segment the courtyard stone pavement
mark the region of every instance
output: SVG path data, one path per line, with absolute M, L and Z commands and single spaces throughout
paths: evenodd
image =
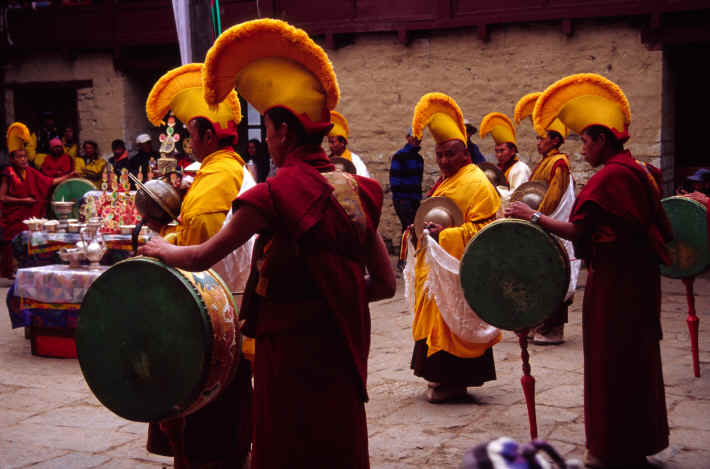
M 400 287 L 395 298 L 372 304 L 372 345 L 369 364 L 369 401 L 366 405 L 371 463 L 372 468 L 457 468 L 464 452 L 476 445 L 500 436 L 508 436 L 522 442 L 529 440 L 527 413 L 520 385 L 521 368 L 520 351 L 515 334 L 508 332 L 494 350 L 498 379 L 479 388 L 469 388 L 471 400 L 449 404 L 429 404 L 424 397 L 425 382 L 413 375 L 409 367 L 412 345 L 411 318 Z M 171 459 L 150 454 L 145 450 L 146 424 L 127 421 L 111 413 L 96 400 L 83 379 L 77 360 L 33 357 L 22 329 L 11 330 L 3 300 L 0 324 L 0 468 L 158 468 L 171 466 Z M 704 275 L 695 284 L 697 308 L 700 319 L 700 379 L 693 376 L 686 322 L 687 310 L 684 286 L 679 280 L 663 279 L 663 327 L 662 356 L 671 434 L 669 448 L 651 458 L 663 468 L 710 469 L 710 287 L 710 275 Z M 535 378 L 539 437 L 549 441 L 567 458 L 582 459 L 584 454 L 583 373 L 581 324 L 582 285 L 577 292 L 566 330 L 566 342 L 560 346 L 530 346 L 532 373 Z M 3 280 L 0 290 L 4 301 L 8 284 Z

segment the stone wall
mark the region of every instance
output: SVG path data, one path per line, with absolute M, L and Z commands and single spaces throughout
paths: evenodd
M 24 61 L 14 61 L 5 67 L 5 80 L 10 83 L 45 82 L 54 82 L 84 80 L 92 80 L 94 87 L 77 89 L 77 109 L 79 121 L 79 133 L 82 140 L 90 139 L 98 142 L 102 154 L 110 153 L 112 139 L 121 138 L 125 139 L 126 113 L 124 90 L 125 77 L 114 68 L 112 57 L 110 53 L 83 53 L 73 60 L 64 58 L 55 53 L 29 55 Z M 7 122 L 12 122 L 14 115 L 13 106 L 6 106 Z
M 443 32 L 416 39 L 408 46 L 401 45 L 393 34 L 357 36 L 353 44 L 328 53 L 335 67 L 342 93 L 339 109 L 349 120 L 351 150 L 360 155 L 385 189 L 385 206 L 380 230 L 387 242 L 396 247 L 399 243 L 400 225 L 392 207 L 388 184 L 388 169 L 391 155 L 405 143 L 405 135 L 411 123 L 413 109 L 420 96 L 431 91 L 441 91 L 453 97 L 471 122 L 478 127 L 482 116 L 491 111 L 503 112 L 511 116 L 517 100 L 529 92 L 542 90 L 557 79 L 572 73 L 591 72 L 603 74 L 620 85 L 631 103 L 632 114 L 631 139 L 627 147 L 639 158 L 660 166 L 662 62 L 662 52 L 648 51 L 641 42 L 639 29 L 624 22 L 610 23 L 576 23 L 572 37 L 563 35 L 558 24 L 515 25 L 493 29 L 489 43 L 481 42 L 473 32 Z M 572 136 L 562 148 L 569 153 L 578 189 L 594 172 L 578 153 L 581 145 L 578 137 Z M 532 166 L 539 161 L 535 145 L 535 135 L 530 122 L 526 120 L 519 129 L 518 142 L 522 159 Z M 439 174 L 434 158 L 432 139 L 425 133 L 422 152 L 425 159 L 425 190 L 429 189 Z M 477 135 L 474 140 L 490 161 L 494 161 L 492 139 L 481 140 Z

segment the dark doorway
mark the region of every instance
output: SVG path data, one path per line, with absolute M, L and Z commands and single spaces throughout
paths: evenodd
M 701 167 L 710 167 L 710 155 L 708 150 L 706 133 L 708 129 L 707 119 L 703 117 L 705 110 L 710 109 L 710 87 L 708 87 L 706 74 L 701 72 L 703 57 L 710 57 L 710 44 L 690 44 L 669 47 L 664 50 L 664 59 L 668 61 L 666 69 L 670 74 L 670 86 L 665 91 L 671 94 L 670 98 L 674 101 L 673 112 L 674 130 L 673 134 L 674 160 L 674 176 L 675 188 L 684 182 L 686 177 Z
M 56 125 L 61 135 L 63 131 L 61 127 L 70 126 L 74 128 L 76 136 L 80 139 L 78 124 L 77 99 L 76 89 L 72 87 L 51 87 L 43 86 L 39 87 L 23 86 L 14 88 L 15 120 L 26 123 L 34 133 L 41 123 L 41 114 L 46 111 L 54 114 Z

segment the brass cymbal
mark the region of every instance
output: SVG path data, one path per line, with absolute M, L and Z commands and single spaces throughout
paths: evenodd
M 529 181 L 524 183 L 517 187 L 510 197 L 510 202 L 520 201 L 526 204 L 536 211 L 538 209 L 546 193 L 548 186 L 546 182 L 538 180 L 534 181 Z
M 459 226 L 463 224 L 464 218 L 463 214 L 454 201 L 448 197 L 436 196 L 423 200 L 415 216 L 414 224 L 416 237 L 420 238 L 424 229 L 425 223 L 430 222 L 440 224 L 446 228 L 451 227 Z
M 486 161 L 478 164 L 479 168 L 481 169 L 491 182 L 495 186 L 503 186 L 508 187 L 509 185 L 506 179 L 504 174 L 497 165 Z

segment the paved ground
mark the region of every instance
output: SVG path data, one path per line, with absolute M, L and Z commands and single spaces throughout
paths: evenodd
M 413 376 L 409 368 L 411 348 L 410 317 L 400 291 L 395 298 L 372 305 L 373 332 L 369 382 L 371 401 L 367 404 L 372 468 L 457 468 L 464 452 L 476 444 L 504 434 L 523 442 L 529 438 L 526 410 L 519 382 L 521 372 L 517 338 L 511 333 L 505 333 L 503 342 L 494 347 L 498 381 L 473 390 L 471 402 L 442 405 L 429 404 L 424 398 L 424 382 Z M 82 377 L 77 361 L 34 357 L 21 330 L 9 330 L 9 320 L 0 321 L 0 468 L 157 468 L 170 466 L 170 459 L 148 454 L 144 449 L 146 425 L 123 420 L 102 407 L 92 395 Z M 671 447 L 655 457 L 666 468 L 710 468 L 710 276 L 696 281 L 697 304 L 701 321 L 701 378 L 693 378 L 685 320 L 687 308 L 681 281 L 664 280 L 663 321 L 665 336 L 662 346 L 663 362 L 671 429 Z M 582 398 L 581 307 L 582 291 L 578 291 L 577 300 L 571 310 L 566 343 L 558 347 L 530 346 L 532 371 L 537 381 L 537 411 L 540 436 L 550 441 L 567 457 L 582 458 L 584 441 Z M 3 305 L 0 316 L 8 318 Z M 6 287 L 0 293 L 4 299 Z

